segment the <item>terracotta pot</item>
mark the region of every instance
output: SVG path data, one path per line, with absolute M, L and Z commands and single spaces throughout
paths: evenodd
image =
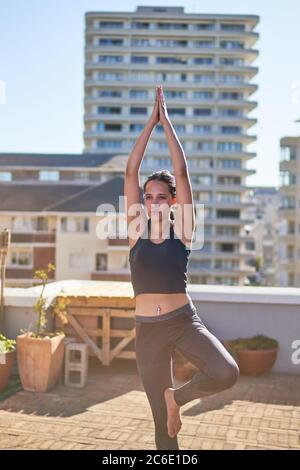
M 236 352 L 237 360 L 240 371 L 241 374 L 250 375 L 260 375 L 269 372 L 272 368 L 275 362 L 277 357 L 277 353 L 278 349 L 260 350 L 248 350 L 240 350 Z
M 15 350 L 5 353 L 0 353 L 1 354 L 0 361 L 0 391 L 4 390 L 9 380 L 13 365 L 14 358 L 14 354 Z
M 60 375 L 63 364 L 64 354 L 64 341 L 65 335 L 58 335 L 53 337 L 41 338 L 35 338 L 24 334 L 17 336 L 17 352 L 19 373 L 22 385 L 25 390 L 29 391 L 46 392 L 56 385 Z

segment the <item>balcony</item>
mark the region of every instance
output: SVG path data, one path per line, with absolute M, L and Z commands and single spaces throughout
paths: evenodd
M 244 287 L 210 286 L 189 284 L 188 291 L 205 325 L 218 338 L 222 340 L 262 333 L 277 339 L 280 346 L 277 359 L 271 374 L 254 377 L 241 375 L 234 387 L 223 392 L 192 401 L 183 406 L 181 414 L 183 426 L 178 436 L 180 449 L 230 449 L 234 450 L 289 449 L 300 450 L 298 431 L 300 426 L 300 364 L 292 358 L 295 341 L 299 341 L 300 294 L 298 288 Z M 59 383 L 51 392 L 40 394 L 20 391 L 0 402 L 0 449 L 155 449 L 152 416 L 144 389 L 139 378 L 133 354 L 129 351 L 123 351 L 108 365 L 101 364 L 96 357 L 90 357 L 88 382 L 85 389 L 71 389 Z M 101 307 L 107 311 L 106 303 L 128 309 L 134 309 L 133 291 L 130 282 L 86 281 L 74 281 L 70 280 L 48 284 L 45 292 L 48 306 L 58 295 L 68 297 L 78 304 L 82 302 L 95 310 Z M 13 338 L 35 318 L 33 306 L 41 291 L 40 286 L 25 289 L 5 288 L 5 333 Z M 127 318 L 113 318 L 113 320 L 129 320 L 133 326 L 133 310 Z M 111 329 L 111 339 L 115 341 L 117 332 L 121 330 Z M 90 327 L 90 331 L 99 334 L 103 330 Z M 175 379 L 174 384 L 176 388 L 184 383 Z
M 13 232 L 11 235 L 11 241 L 13 244 L 22 243 L 55 243 L 56 238 L 56 234 L 55 231 L 33 231 L 29 232 Z

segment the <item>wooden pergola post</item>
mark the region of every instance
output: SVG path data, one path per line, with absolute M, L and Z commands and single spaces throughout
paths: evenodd
M 6 259 L 10 242 L 10 232 L 6 227 L 4 230 L 0 232 L 0 262 L 1 278 L 1 282 L 0 305 L 0 332 L 2 332 L 4 327 L 4 293 L 5 277 Z

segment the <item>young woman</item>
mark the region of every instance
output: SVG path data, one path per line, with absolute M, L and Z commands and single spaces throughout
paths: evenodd
M 136 142 L 130 154 L 126 170 L 124 187 L 130 252 L 129 257 L 132 283 L 136 300 L 135 316 L 136 334 L 135 342 L 137 366 L 152 412 L 154 422 L 156 448 L 162 450 L 179 449 L 177 435 L 181 427 L 180 407 L 192 400 L 219 392 L 234 385 L 239 375 L 239 370 L 235 361 L 217 338 L 204 325 L 195 307 L 186 291 L 186 275 L 188 260 L 192 246 L 192 238 L 195 227 L 193 199 L 187 163 L 184 152 L 169 118 L 162 88 L 157 86 L 155 103 L 151 117 Z M 148 141 L 154 128 L 159 121 L 163 127 L 172 158 L 174 177 L 167 169 L 150 174 L 143 187 L 144 206 L 140 201 L 139 170 Z M 172 370 L 172 351 L 176 348 L 199 369 L 190 381 L 174 390 Z M 173 204 L 177 206 L 176 215 L 170 210 Z M 135 229 L 140 226 L 137 234 Z

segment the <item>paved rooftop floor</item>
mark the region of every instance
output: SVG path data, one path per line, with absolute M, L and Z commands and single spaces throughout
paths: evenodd
M 68 388 L 63 385 L 59 385 L 49 392 L 44 394 L 21 391 L 0 402 L 0 449 L 127 449 L 155 449 L 154 436 L 154 429 L 150 407 L 136 370 L 135 361 L 117 359 L 108 367 L 101 366 L 95 359 L 90 360 L 89 382 L 84 389 Z M 255 377 L 240 376 L 234 388 L 200 400 L 195 400 L 182 407 L 181 413 L 183 425 L 178 436 L 180 450 L 223 449 L 300 449 L 300 375 L 270 374 L 265 376 Z M 176 380 L 176 385 L 182 384 Z

